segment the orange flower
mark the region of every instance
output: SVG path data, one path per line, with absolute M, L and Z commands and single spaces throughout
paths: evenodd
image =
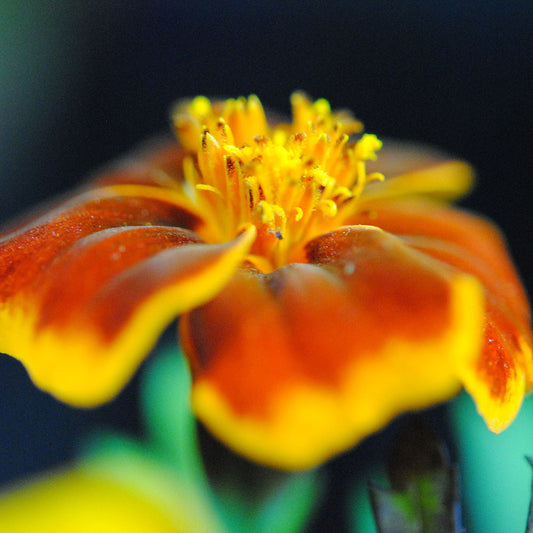
M 294 94 L 292 124 L 269 124 L 257 97 L 213 103 L 201 96 L 177 107 L 173 117 L 179 142 L 153 146 L 103 173 L 69 199 L 5 232 L 0 244 L 0 349 L 20 359 L 37 385 L 72 405 L 93 406 L 113 397 L 133 373 L 169 322 L 180 314 L 180 336 L 193 374 L 192 406 L 200 419 L 226 444 L 254 460 L 290 470 L 310 467 L 348 448 L 405 410 L 422 408 L 451 397 L 463 386 L 469 391 L 491 430 L 501 431 L 512 421 L 533 378 L 528 303 L 497 230 L 484 220 L 451 207 L 445 202 L 467 191 L 472 175 L 467 165 L 392 145 L 380 153 L 380 174 L 369 171 L 381 143 L 374 135 L 358 135 L 362 126 L 347 113 L 332 113 L 326 100 L 311 102 L 300 94 Z

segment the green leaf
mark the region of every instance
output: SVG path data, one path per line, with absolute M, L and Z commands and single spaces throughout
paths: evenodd
M 323 486 L 322 477 L 315 471 L 302 472 L 304 473 L 289 474 L 285 482 L 265 500 L 258 511 L 253 530 L 262 533 L 298 533 L 304 530 L 319 498 L 323 492 Z
M 391 487 L 387 489 L 370 484 L 369 490 L 378 533 L 457 533 L 461 531 L 456 514 L 459 508 L 458 493 L 458 484 L 456 470 L 450 466 L 447 450 L 441 440 L 425 425 L 417 417 L 398 436 L 388 462 L 388 476 Z
M 183 355 L 175 346 L 163 348 L 150 363 L 145 374 L 141 391 L 144 419 L 150 444 L 160 453 L 166 456 L 176 467 L 181 477 L 200 485 L 204 483 L 205 475 L 198 445 L 196 423 L 190 404 L 191 375 Z

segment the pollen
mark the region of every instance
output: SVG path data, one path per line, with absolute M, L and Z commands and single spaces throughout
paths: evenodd
M 177 138 L 188 154 L 184 161 L 183 191 L 196 206 L 206 221 L 203 237 L 209 242 L 225 242 L 232 239 L 250 225 L 257 226 L 257 238 L 252 249 L 252 257 L 258 257 L 263 268 L 273 269 L 292 261 L 310 238 L 339 226 L 354 209 L 367 182 L 384 177 L 377 173 L 367 174 L 365 162 L 376 159 L 376 153 L 381 147 L 381 141 L 373 134 L 362 134 L 362 124 L 345 111 L 332 112 L 328 100 L 320 99 L 313 102 L 300 92 L 292 95 L 292 123 L 269 124 L 260 100 L 256 96 L 213 102 L 202 96 L 177 104 L 172 117 Z

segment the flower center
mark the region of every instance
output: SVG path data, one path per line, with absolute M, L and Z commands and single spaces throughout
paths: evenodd
M 364 134 L 352 143 L 349 136 L 362 130 L 362 125 L 346 112 L 332 112 L 328 102 L 322 99 L 312 102 L 298 92 L 291 97 L 293 120 L 291 124 L 281 123 L 269 126 L 260 100 L 254 96 L 212 103 L 203 96 L 178 105 L 173 115 L 175 130 L 181 144 L 191 155 L 185 159 L 183 191 L 198 208 L 207 222 L 204 238 L 210 242 L 224 242 L 232 239 L 250 224 L 256 225 L 257 235 L 250 259 L 262 269 L 268 271 L 292 261 L 301 251 L 307 240 L 341 225 L 346 216 L 354 211 L 355 200 L 369 180 L 382 179 L 382 174 L 366 174 L 365 161 L 375 159 L 382 142 L 374 135 Z

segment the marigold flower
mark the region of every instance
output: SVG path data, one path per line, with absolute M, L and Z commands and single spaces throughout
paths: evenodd
M 20 359 L 37 385 L 73 405 L 92 406 L 112 398 L 129 378 L 171 320 L 180 314 L 180 335 L 193 375 L 192 405 L 199 418 L 218 438 L 249 458 L 281 468 L 297 469 L 311 467 L 350 447 L 403 411 L 422 408 L 448 398 L 465 386 L 492 431 L 501 431 L 511 422 L 533 380 L 528 302 L 497 230 L 483 219 L 450 207 L 447 202 L 469 190 L 472 176 L 467 164 L 392 144 L 379 153 L 380 174 L 372 170 L 382 143 L 373 135 L 361 134 L 362 125 L 347 112 L 333 113 L 325 99 L 312 102 L 299 93 L 292 96 L 293 123 L 270 124 L 257 97 L 212 103 L 202 96 L 177 106 L 172 116 L 179 144 L 168 142 L 144 150 L 103 172 L 69 199 L 5 232 L 0 243 L 0 349 Z

